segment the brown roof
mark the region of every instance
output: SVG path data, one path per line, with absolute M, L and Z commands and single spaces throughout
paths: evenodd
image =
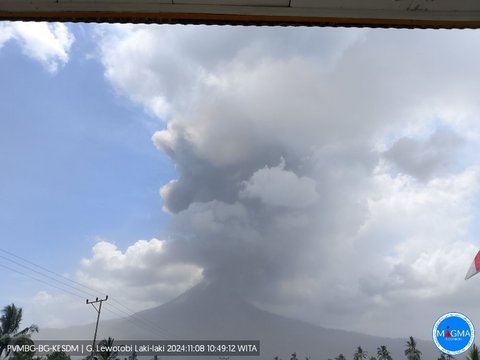
M 70 22 L 145 23 L 261 25 L 353 26 L 416 28 L 480 28 L 480 1 L 476 0 L 226 0 L 222 1 L 218 0 L 0 0 L 0 20 L 41 20 Z

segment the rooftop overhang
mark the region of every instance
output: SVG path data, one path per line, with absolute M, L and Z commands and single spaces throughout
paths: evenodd
M 222 1 L 208 0 L 0 0 L 0 20 L 84 22 L 103 22 L 205 24 L 259 25 L 286 25 L 384 27 L 415 28 L 480 28 L 480 0 L 226 0 Z

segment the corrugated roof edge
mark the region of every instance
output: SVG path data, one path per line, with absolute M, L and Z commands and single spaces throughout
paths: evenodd
M 13 21 L 44 21 L 98 23 L 123 23 L 156 24 L 211 25 L 269 26 L 352 27 L 417 29 L 480 29 L 480 20 L 465 21 L 455 20 L 395 19 L 351 18 L 329 17 L 305 17 L 281 16 L 214 14 L 184 13 L 150 13 L 86 12 L 19 12 L 13 13 L 0 10 L 0 20 Z

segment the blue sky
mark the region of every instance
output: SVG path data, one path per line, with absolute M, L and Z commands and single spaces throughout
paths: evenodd
M 434 320 L 445 311 L 474 312 L 476 300 L 458 300 L 457 295 L 471 290 L 462 278 L 478 248 L 478 221 L 480 106 L 478 102 L 480 50 L 470 45 L 480 41 L 480 33 L 473 31 L 425 31 L 312 28 L 280 28 L 17 23 L 0 23 L 0 229 L 1 247 L 91 287 L 101 289 L 136 311 L 164 303 L 202 280 L 231 285 L 263 308 L 318 324 L 379 335 L 400 336 L 415 324 L 416 336 L 427 338 Z M 1 304 L 14 302 L 25 309 L 26 321 L 49 327 L 88 322 L 92 313 L 81 297 L 74 300 L 66 293 L 0 268 L 8 280 L 0 297 Z M 120 316 L 107 304 L 105 316 Z M 410 318 L 394 310 L 400 308 L 412 310 Z
M 0 179 L 0 235 L 2 247 L 60 273 L 72 271 L 82 258 L 90 254 L 92 245 L 100 238 L 112 239 L 121 247 L 138 238 L 150 238 L 161 234 L 168 217 L 161 209 L 162 203 L 158 191 L 161 184 L 174 177 L 173 165 L 151 144 L 152 124 L 162 128 L 161 121 L 153 119 L 138 107 L 118 96 L 103 76 L 103 67 L 95 58 L 87 56 L 97 51 L 91 26 L 69 24 L 69 28 L 76 40 L 70 51 L 70 61 L 54 73 L 47 72 L 42 64 L 24 55 L 18 42 L 9 40 L 0 51 L 1 72 L 0 103 L 2 118 L 0 125 L 0 161 L 2 169 Z M 2 295 L 2 303 L 9 303 L 8 296 Z

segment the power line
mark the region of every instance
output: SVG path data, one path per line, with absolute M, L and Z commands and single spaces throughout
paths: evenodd
M 128 311 L 123 310 L 114 304 L 108 303 L 109 305 L 127 316 L 126 319 L 132 322 L 137 321 L 143 323 L 143 326 L 148 326 L 149 330 L 157 329 L 153 332 L 159 332 L 163 336 L 170 334 L 177 338 L 177 336 L 166 330 L 161 328 L 156 324 L 140 316 L 133 310 L 114 298 L 110 300 Z M 39 269 L 71 283 L 96 293 L 100 293 L 105 296 L 106 294 L 102 292 L 66 277 L 50 270 L 29 260 L 8 251 L 0 248 L 0 252 L 10 255 Z M 10 259 L 6 256 L 0 255 L 0 257 L 17 265 L 62 285 L 70 288 L 80 293 L 92 296 L 91 292 L 87 292 L 65 282 L 43 273 L 17 261 Z M 10 267 L 0 264 L 0 266 L 52 287 L 69 294 L 83 299 L 86 297 L 72 292 L 53 284 L 48 281 L 42 280 Z M 117 312 L 110 310 L 108 311 L 122 317 L 122 315 Z
M 165 330 L 159 327 L 155 324 L 147 321 L 143 318 L 134 313 L 131 314 L 111 304 L 109 305 L 118 310 L 119 311 L 115 311 L 107 309 L 106 310 L 124 319 L 133 323 L 138 327 L 144 330 L 152 331 L 163 337 L 167 334 L 173 335 L 172 333 Z M 0 264 L 0 267 L 4 268 L 49 286 L 79 298 L 83 299 L 86 297 L 78 294 L 55 285 L 50 282 L 46 281 L 30 275 L 26 273 L 3 264 Z M 143 323 L 143 327 L 134 321 L 136 320 L 140 323 Z M 45 276 L 44 274 L 38 273 L 41 275 Z M 115 302 L 119 303 L 118 300 Z M 82 290 L 74 289 L 80 291 Z M 121 313 L 117 312 L 120 311 Z
M 29 264 L 46 272 L 66 280 L 77 285 L 93 292 L 94 293 L 98 293 L 98 289 L 95 289 L 85 285 L 81 283 L 66 277 L 65 276 L 52 271 L 48 269 L 29 260 L 15 254 L 6 250 L 0 248 L 0 252 L 2 252 L 21 260 Z M 12 261 L 14 260 L 7 259 L 7 260 Z M 103 294 L 101 295 L 105 295 L 107 294 Z
M 59 280 L 51 276 L 42 273 L 30 267 L 8 258 L 2 255 L 0 255 L 0 257 L 17 265 L 27 269 L 35 273 L 52 280 L 77 291 L 82 291 L 80 292 L 85 293 L 85 291 L 77 289 L 76 287 L 69 284 L 65 282 Z
M 69 294 L 83 299 L 85 297 L 81 295 L 80 295 L 59 287 L 41 279 L 39 279 L 30 275 L 8 266 L 0 263 L 0 267 L 2 267 L 27 277 L 34 280 L 55 288 L 64 292 L 69 293 Z

